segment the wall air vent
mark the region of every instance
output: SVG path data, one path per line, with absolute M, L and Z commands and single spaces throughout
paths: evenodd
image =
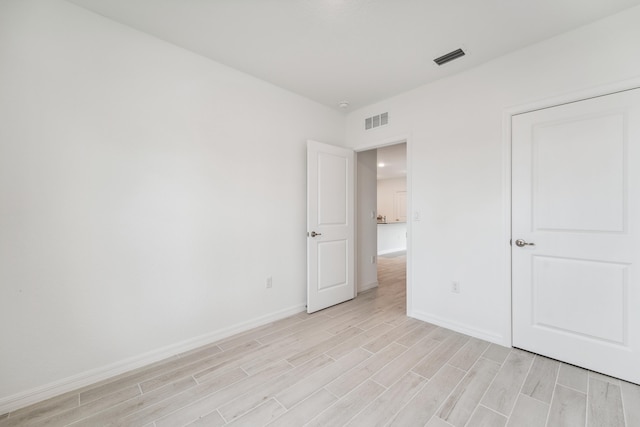
M 365 130 L 367 130 L 388 124 L 388 112 L 386 112 L 381 114 L 367 118 L 365 120 Z
M 465 55 L 465 52 L 461 49 L 457 49 L 433 60 L 439 66 L 456 59 L 461 57 Z

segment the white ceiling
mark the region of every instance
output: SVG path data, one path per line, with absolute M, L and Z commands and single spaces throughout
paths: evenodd
M 385 179 L 406 177 L 407 173 L 407 163 L 406 142 L 377 149 L 377 161 L 378 165 L 377 172 L 377 179 Z M 379 165 L 383 163 L 383 168 Z
M 334 108 L 343 100 L 351 102 L 348 111 L 372 103 L 479 64 L 504 54 L 639 4 L 640 0 L 190 0 L 68 0 L 95 12 Z M 460 47 L 467 51 L 467 56 L 441 67 L 435 65 L 432 59 Z

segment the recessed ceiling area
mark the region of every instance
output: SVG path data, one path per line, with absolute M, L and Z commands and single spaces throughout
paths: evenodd
M 392 0 L 208 0 L 68 0 L 73 3 L 129 26 L 336 109 L 343 100 L 350 105 L 341 111 L 350 111 L 472 67 L 505 54 L 639 4 L 640 0 L 546 0 L 524 1 L 502 0 Z M 432 61 L 436 58 L 461 47 L 467 55 L 440 67 Z

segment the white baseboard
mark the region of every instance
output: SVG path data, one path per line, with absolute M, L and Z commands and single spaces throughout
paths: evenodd
M 414 310 L 408 314 L 410 317 L 458 332 L 499 345 L 509 347 L 511 346 L 506 341 L 504 336 L 493 332 L 480 329 L 453 321 L 442 317 Z
M 362 292 L 378 287 L 378 281 L 375 281 L 368 284 L 363 284 L 358 286 L 358 292 Z
M 0 415 L 43 401 L 48 399 L 104 380 L 199 347 L 210 344 L 238 333 L 296 314 L 305 310 L 305 305 L 298 305 L 228 327 L 158 349 L 69 377 L 6 397 L 0 399 Z

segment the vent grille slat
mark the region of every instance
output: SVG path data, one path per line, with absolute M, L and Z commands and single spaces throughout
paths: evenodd
M 385 125 L 389 124 L 389 120 L 388 111 L 365 119 L 365 130 L 368 130 Z
M 452 61 L 465 55 L 465 52 L 461 49 L 457 49 L 433 60 L 438 65 L 442 65 L 448 62 Z

